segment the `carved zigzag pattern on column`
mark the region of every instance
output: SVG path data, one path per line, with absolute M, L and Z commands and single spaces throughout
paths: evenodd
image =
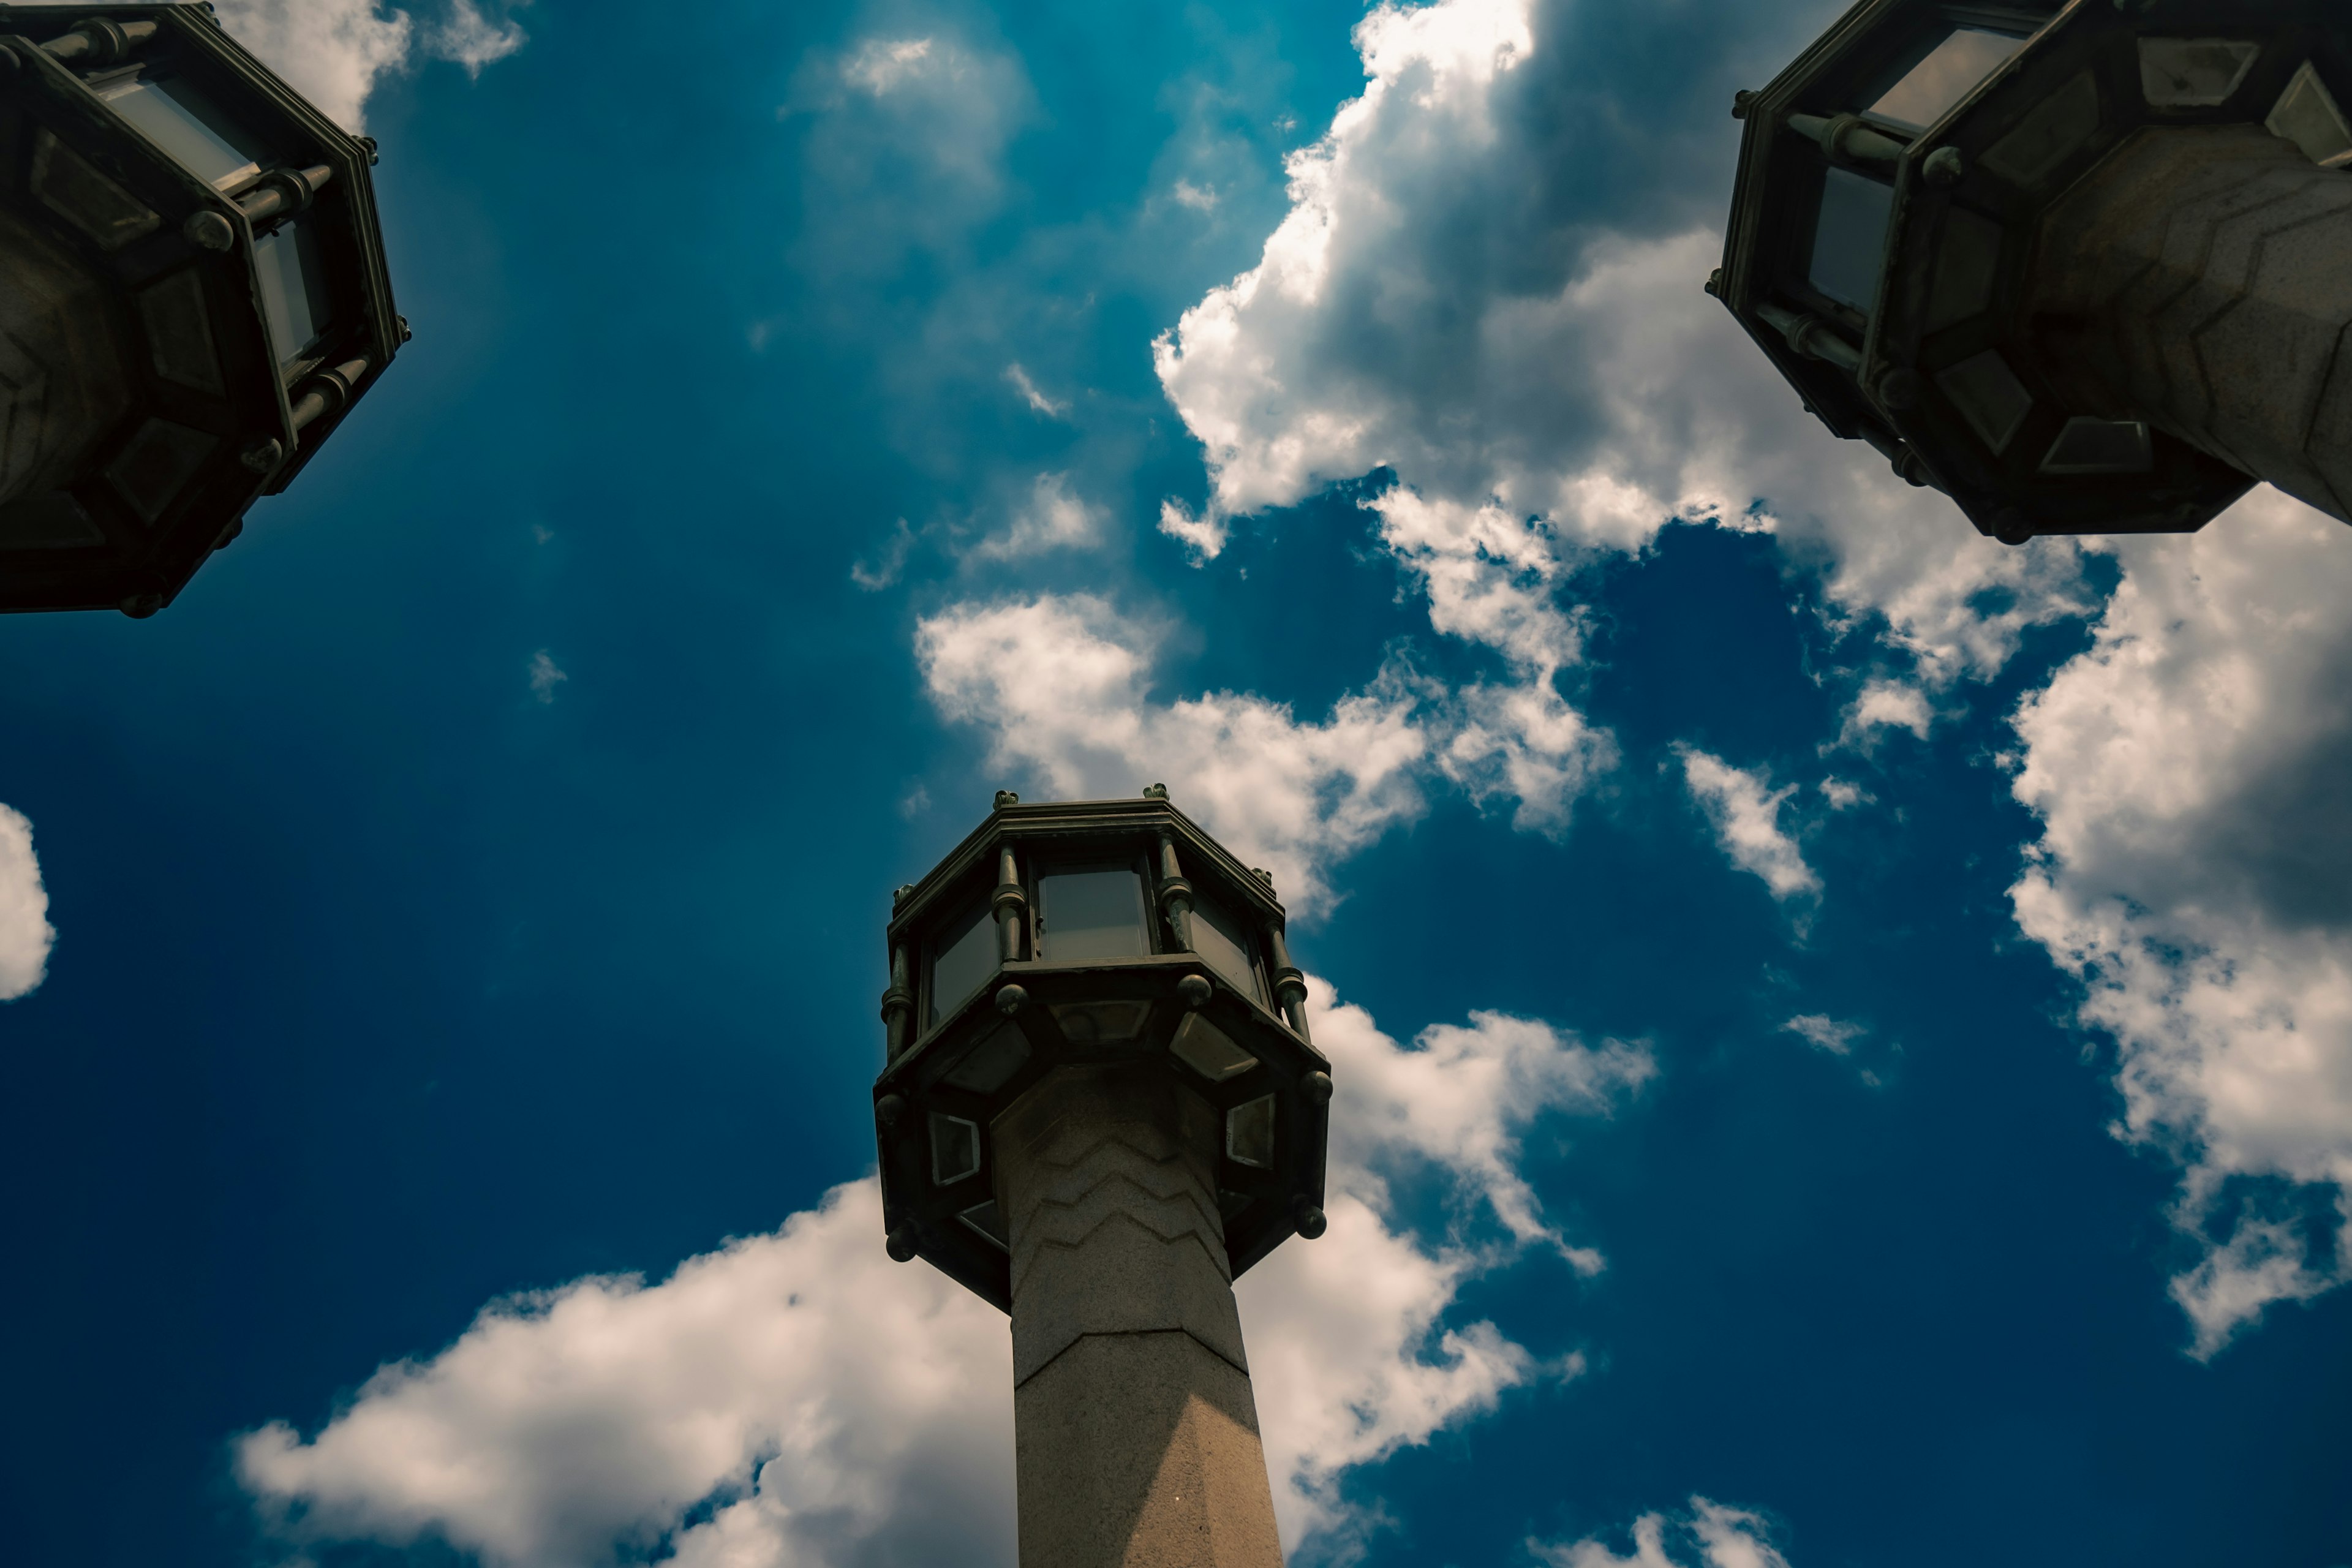
M 1041 1248 L 1073 1251 L 1084 1247 L 1108 1224 L 1123 1218 L 1169 1246 L 1190 1241 L 1198 1246 L 1222 1279 L 1230 1278 L 1223 1252 L 1221 1218 L 1208 1199 L 1207 1184 L 1179 1149 L 1155 1155 L 1116 1130 L 1107 1130 L 1067 1158 L 1040 1161 L 1055 1173 L 1040 1184 L 1036 1198 L 1023 1215 L 1012 1216 L 1013 1289 L 1017 1295 Z
M 2165 132 L 2143 145 L 2127 144 L 2116 168 L 2076 215 L 2062 213 L 2059 231 L 2086 279 L 2099 279 L 2098 297 L 2080 300 L 2104 324 L 2084 345 L 2102 377 L 2172 430 L 2222 458 L 2352 521 L 2352 467 L 2343 457 L 2344 432 L 2352 426 L 2352 373 L 2343 361 L 2352 332 L 2352 301 L 2338 272 L 2324 266 L 2299 275 L 2292 256 L 2339 254 L 2352 226 L 2352 179 L 2306 162 L 2290 147 L 2246 129 L 2246 133 Z

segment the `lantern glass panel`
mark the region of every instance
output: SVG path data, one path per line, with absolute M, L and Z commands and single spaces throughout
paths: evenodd
M 281 367 L 293 364 L 319 342 L 328 321 L 328 296 L 315 234 L 305 217 L 299 217 L 257 240 L 254 252 L 265 314 Z
M 1039 958 L 1058 963 L 1143 955 L 1150 952 L 1141 877 L 1129 868 L 1099 868 L 1051 872 L 1039 878 Z
M 1935 122 L 2023 47 L 2022 38 L 1973 27 L 1957 27 L 1949 33 L 1887 89 L 1868 105 L 1867 111 L 1917 132 Z
M 998 967 L 998 930 L 984 904 L 948 928 L 934 949 L 929 990 L 929 1024 L 934 1024 L 971 994 Z
M 98 94 L 119 115 L 196 176 L 221 190 L 236 185 L 259 173 L 258 154 L 249 139 L 194 85 L 177 78 L 163 81 L 137 78 L 101 88 Z
M 1868 316 L 1874 304 L 1894 195 L 1892 187 L 1851 170 L 1831 167 L 1826 174 L 1808 275 L 1811 286 L 1827 296 Z
M 1217 904 L 1203 900 L 1195 904 L 1192 921 L 1193 950 L 1232 985 L 1263 1004 L 1265 997 L 1254 956 L 1255 946 L 1244 927 Z

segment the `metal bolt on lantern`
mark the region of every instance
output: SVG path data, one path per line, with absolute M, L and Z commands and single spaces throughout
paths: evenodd
M 1984 5 L 1937 0 L 1862 0 L 1765 89 L 1738 95 L 1733 112 L 1747 122 L 1724 264 L 1707 283 L 1833 433 L 1870 442 L 1909 480 L 1947 491 L 1982 531 L 2014 544 L 2036 535 L 2198 530 L 2261 479 L 2348 521 L 2352 515 L 2352 6 L 2340 0 L 2022 0 Z
M 1029 805 L 1003 791 L 991 817 L 918 884 L 898 889 L 887 933 L 890 983 L 882 1001 L 888 1058 L 874 1089 L 888 1250 L 896 1259 L 923 1258 L 1012 1316 L 1022 1562 L 1025 1564 L 1279 1564 L 1279 1551 L 1231 1280 L 1292 1235 L 1320 1236 L 1330 1076 L 1308 1035 L 1303 975 L 1290 960 L 1270 878 L 1238 862 L 1152 788 L 1138 800 Z
M 408 334 L 394 306 L 369 174 L 375 145 L 338 128 L 221 31 L 207 5 L 110 5 L 80 10 L 0 5 L 0 610 L 113 608 L 142 617 L 169 603 L 212 552 L 235 538 L 252 502 L 286 488 L 379 376 Z

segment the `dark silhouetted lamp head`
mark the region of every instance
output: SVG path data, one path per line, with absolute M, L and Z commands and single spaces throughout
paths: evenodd
M 1289 1236 L 1322 1234 L 1329 1064 L 1308 1040 L 1304 978 L 1286 952 L 1284 912 L 1266 873 L 1244 868 L 1171 805 L 1156 785 L 1136 800 L 1031 805 L 1002 791 L 990 818 L 920 882 L 897 889 L 887 936 L 891 982 L 882 1002 L 888 1060 L 873 1089 L 888 1250 L 901 1261 L 920 1256 L 1000 1308 L 1010 1310 L 1009 1253 L 993 1184 L 990 1131 L 996 1115 L 1056 1067 L 1140 1062 L 1171 1075 L 1217 1109 L 1224 1126 L 1216 1181 L 1232 1272 L 1237 1276 Z
M 370 180 L 374 143 L 339 129 L 221 31 L 208 5 L 121 5 L 70 9 L 0 5 L 0 610 L 111 608 L 143 616 L 168 604 L 211 553 L 235 538 L 253 500 L 285 489 L 378 377 L 407 334 L 392 297 Z
M 1764 90 L 1739 93 L 1733 110 L 1747 125 L 1723 266 L 1707 284 L 1833 433 L 1874 445 L 1906 479 L 1947 491 L 1982 531 L 2013 543 L 2039 535 L 2197 530 L 2262 479 L 2352 521 L 2352 380 L 2330 359 L 2352 321 L 2352 6 L 2340 0 L 1862 0 Z

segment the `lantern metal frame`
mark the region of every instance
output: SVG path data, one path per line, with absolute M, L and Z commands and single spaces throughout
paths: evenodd
M 1139 799 L 1028 805 L 1003 792 L 992 815 L 920 882 L 898 889 L 887 931 L 891 982 L 882 999 L 887 1063 L 873 1087 L 887 1246 L 895 1258 L 922 1258 L 1002 1310 L 1011 1311 L 1010 1255 L 996 1201 L 990 1126 L 996 1116 L 1057 1067 L 1156 1063 L 1217 1110 L 1228 1129 L 1217 1178 L 1230 1269 L 1236 1277 L 1290 1236 L 1321 1234 L 1330 1064 L 1308 1038 L 1304 977 L 1287 954 L 1285 913 L 1265 874 L 1242 866 L 1155 789 Z M 1147 954 L 1060 961 L 1038 957 L 1038 878 L 1081 864 L 1133 866 L 1144 898 Z M 995 958 L 985 980 L 933 1013 L 929 954 L 979 907 L 995 929 Z M 1192 924 L 1205 901 L 1247 924 L 1253 973 L 1239 979 L 1192 948 Z
M 2334 0 L 2013 0 L 1993 5 L 1931 0 L 1862 0 L 1763 90 L 1739 94 L 1733 113 L 1747 121 L 1722 267 L 1707 284 L 1822 422 L 1841 438 L 1866 440 L 1908 481 L 1945 490 L 1982 532 L 2015 544 L 2039 534 L 2194 531 L 2255 484 L 2253 477 L 2142 421 L 2143 471 L 2084 471 L 2057 461 L 2071 420 L 2134 423 L 2129 410 L 2087 406 L 2082 377 L 2068 367 L 2068 323 L 2032 317 L 2029 287 L 2042 219 L 2070 187 L 2141 127 L 2263 123 L 2303 69 L 2314 70 L 2339 105 L 2352 105 L 2352 17 Z M 1864 311 L 1823 293 L 1809 277 L 1822 193 L 1839 167 L 1892 186 L 1874 308 Z M 1923 129 L 1863 109 L 1956 26 L 2009 34 L 2021 47 Z M 2142 39 L 2259 40 L 2261 49 L 2228 92 L 2212 102 L 2154 104 L 2143 88 Z M 1962 366 L 1996 353 L 2031 403 L 1998 444 L 1990 440 Z
M 119 346 L 128 405 L 59 484 L 0 507 L 0 611 L 113 608 L 142 617 L 170 603 L 213 552 L 235 539 L 253 501 L 286 489 L 376 382 L 410 333 L 394 301 L 370 171 L 376 146 L 334 124 L 222 30 L 207 5 L 95 5 L 79 9 L 0 5 L 0 210 L 96 282 L 97 323 Z M 261 151 L 253 173 L 221 185 L 206 181 L 100 95 L 139 75 L 189 82 Z M 289 225 L 287 245 L 314 246 L 326 322 L 315 342 L 297 347 L 273 342 L 261 267 L 263 241 Z M 60 375 L 69 367 L 33 364 L 26 374 Z

